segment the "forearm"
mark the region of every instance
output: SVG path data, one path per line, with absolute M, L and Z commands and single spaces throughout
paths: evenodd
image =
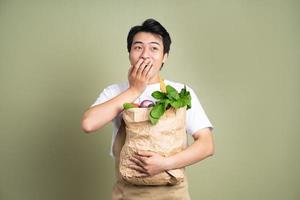
M 213 155 L 214 151 L 214 147 L 212 141 L 211 136 L 207 136 L 206 138 L 200 138 L 194 141 L 195 142 L 184 150 L 172 156 L 166 158 L 166 168 L 167 170 L 171 169 L 175 169 L 185 167 L 196 163 L 208 157 Z
M 82 129 L 83 130 L 88 133 L 96 130 L 102 127 L 109 122 L 119 114 L 123 109 L 123 104 L 126 102 L 132 102 L 136 100 L 139 97 L 140 93 L 135 91 L 136 90 L 128 89 L 126 91 L 108 101 L 101 104 L 95 106 L 89 109 L 85 112 L 83 116 L 81 125 Z

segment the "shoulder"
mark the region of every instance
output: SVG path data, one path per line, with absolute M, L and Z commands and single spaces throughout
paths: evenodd
M 127 90 L 129 86 L 128 81 L 126 81 L 119 83 L 115 83 L 107 86 L 105 89 L 107 91 L 113 95 L 116 94 L 120 93 L 126 90 L 126 88 Z
M 91 107 L 99 104 L 111 99 L 127 89 L 128 87 L 128 83 L 124 82 L 123 83 L 113 84 L 110 85 L 103 89 L 103 91 L 101 91 L 97 99 Z

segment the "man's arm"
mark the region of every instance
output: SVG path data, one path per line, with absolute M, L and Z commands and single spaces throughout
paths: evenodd
M 214 150 L 213 135 L 210 129 L 211 128 L 206 128 L 200 130 L 193 134 L 194 141 L 192 145 L 191 145 L 183 151 L 180 152 L 166 159 L 166 165 L 165 170 L 180 168 L 190 165 L 194 164 L 214 154 Z
M 129 89 L 128 89 L 119 95 L 115 97 L 108 101 L 93 107 L 87 110 L 83 115 L 81 123 L 81 127 L 84 132 L 89 133 L 99 129 L 109 122 L 119 114 L 123 109 L 123 104 L 126 102 L 132 102 L 138 98 L 142 93 L 145 89 L 149 81 L 153 77 L 151 76 L 152 66 L 152 62 L 148 60 L 139 59 L 136 64 L 129 69 L 128 73 Z M 151 66 L 146 68 L 147 65 L 151 65 Z
M 193 134 L 194 141 L 192 145 L 191 145 L 184 150 L 172 156 L 168 157 L 164 157 L 156 153 L 148 151 L 141 151 L 131 159 L 136 165 L 131 165 L 130 167 L 140 172 L 145 176 L 149 176 L 154 175 L 166 170 L 181 168 L 198 162 L 214 154 L 214 149 L 213 136 L 210 128 L 205 128 L 200 130 Z
M 132 102 L 139 97 L 140 93 L 133 89 L 130 88 L 125 91 L 119 95 L 115 97 L 110 100 L 103 103 L 95 106 L 87 110 L 83 115 L 82 121 L 81 123 L 81 127 L 84 132 L 89 133 L 94 131 L 102 127 L 109 122 L 119 114 L 123 109 L 123 104 L 126 102 Z

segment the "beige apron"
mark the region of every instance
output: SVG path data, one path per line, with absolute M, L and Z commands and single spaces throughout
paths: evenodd
M 114 185 L 112 193 L 112 200 L 190 200 L 190 196 L 188 190 L 188 185 L 186 175 L 184 181 L 176 185 L 152 186 L 138 185 L 134 185 L 124 181 L 121 177 L 119 170 L 120 153 L 123 145 L 124 145 L 126 137 L 125 123 L 122 118 L 122 122 L 120 126 L 113 145 L 113 153 L 115 157 L 115 168 L 116 182 Z M 164 91 L 164 84 L 161 80 L 161 90 Z

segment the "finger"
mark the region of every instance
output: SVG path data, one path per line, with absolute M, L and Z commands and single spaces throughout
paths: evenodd
M 149 173 L 146 173 L 133 169 L 134 170 L 138 173 L 134 175 L 136 176 L 134 177 L 145 177 L 150 176 Z
M 138 70 L 140 66 L 143 62 L 144 60 L 143 59 L 139 59 L 133 67 L 132 74 L 134 76 L 136 76 Z
M 145 171 L 146 170 L 141 167 L 136 165 L 129 165 L 129 168 L 137 171 L 143 174 L 149 174 Z
M 135 65 L 134 64 L 133 69 L 131 75 L 136 76 L 138 70 L 140 66 L 144 60 L 142 59 L 143 58 L 139 59 Z
M 148 72 L 144 72 L 146 73 L 145 76 L 148 80 L 151 76 L 151 74 L 153 70 L 153 65 L 151 65 L 147 71 Z
M 149 63 L 150 62 L 149 59 L 145 59 L 144 61 L 140 66 L 136 74 L 136 75 L 139 79 L 142 75 L 143 70 L 144 70 Z
M 150 175 L 147 173 L 139 173 L 141 174 L 136 177 L 146 177 Z
M 140 160 L 134 157 L 131 157 L 130 160 L 131 161 L 135 163 L 137 165 L 143 168 L 144 168 L 144 163 Z
M 138 150 L 137 155 L 145 157 L 150 157 L 155 155 L 155 153 L 151 151 L 139 151 Z
M 153 71 L 153 66 L 152 61 L 143 72 L 143 76 L 148 80 L 152 71 Z
M 142 76 L 144 76 L 144 78 L 151 67 L 152 65 L 152 61 L 150 60 L 149 62 L 145 67 L 142 72 Z
M 141 162 L 141 163 L 140 167 L 141 166 L 144 168 L 145 165 L 147 165 L 146 158 L 147 157 L 139 156 L 136 154 L 132 156 L 134 157 L 132 158 L 134 158 Z

